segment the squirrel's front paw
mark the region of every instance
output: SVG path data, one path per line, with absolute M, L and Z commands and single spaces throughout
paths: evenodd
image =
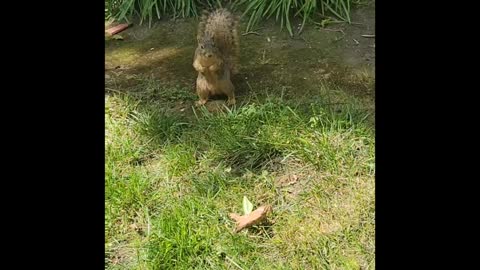
M 205 73 L 206 68 L 201 66 L 200 65 L 197 69 L 197 71 L 201 73 Z
M 206 68 L 201 65 L 197 62 L 194 62 L 193 66 L 196 71 L 197 69 L 197 71 L 202 73 L 206 71 L 205 70 Z
M 219 66 L 216 64 L 212 65 L 209 67 L 209 69 L 211 72 L 215 72 L 215 71 L 219 70 Z
M 229 98 L 226 103 L 227 103 L 228 106 L 232 106 L 236 104 L 236 102 L 235 98 Z
M 206 104 L 207 100 L 205 99 L 201 99 L 197 101 L 196 100 L 195 104 L 197 107 L 201 106 L 205 104 Z

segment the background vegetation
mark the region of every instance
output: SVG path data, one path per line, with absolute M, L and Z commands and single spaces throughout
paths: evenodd
M 130 20 L 135 17 L 139 19 L 141 24 L 146 21 L 150 24 L 156 19 L 160 19 L 164 17 L 176 18 L 179 17 L 197 17 L 202 9 L 209 9 L 217 7 L 228 7 L 233 10 L 238 11 L 245 15 L 248 22 L 246 31 L 252 30 L 261 20 L 265 19 L 274 18 L 279 23 L 281 28 L 286 28 L 291 35 L 295 34 L 292 21 L 295 17 L 301 20 L 301 26 L 298 31 L 300 33 L 306 23 L 310 21 L 318 23 L 321 23 L 320 19 L 338 20 L 344 22 L 350 22 L 350 13 L 352 4 L 357 4 L 361 1 L 347 0 L 234 0 L 230 1 L 210 0 L 105 0 L 106 7 L 105 12 L 106 18 L 113 18 L 117 20 Z

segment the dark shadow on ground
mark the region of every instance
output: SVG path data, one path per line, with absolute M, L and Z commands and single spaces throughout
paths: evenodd
M 371 38 L 363 38 L 364 34 L 374 34 L 375 24 L 374 3 L 353 11 L 352 18 L 353 24 L 333 24 L 324 29 L 311 25 L 306 26 L 301 35 L 292 39 L 272 21 L 263 22 L 255 34 L 241 35 L 241 74 L 233 79 L 240 97 L 252 93 L 282 93 L 287 97 L 295 98 L 299 95 L 315 95 L 319 84 L 325 83 L 337 86 L 347 93 L 374 102 L 375 40 Z M 175 85 L 193 89 L 196 75 L 192 66 L 195 43 L 195 34 L 197 22 L 194 18 L 174 21 L 159 21 L 150 29 L 146 26 L 134 26 L 122 33 L 123 41 L 114 40 L 106 42 L 106 65 L 107 87 L 109 78 L 116 77 L 117 90 L 126 91 L 135 83 L 132 76 L 152 76 L 166 85 Z M 245 21 L 240 29 L 245 30 Z
M 308 25 L 298 37 L 290 38 L 285 30 L 281 31 L 279 26 L 271 20 L 261 23 L 255 34 L 241 35 L 240 74 L 231 78 L 236 88 L 237 101 L 240 106 L 255 97 L 258 101 L 267 96 L 281 96 L 287 100 L 304 100 L 307 104 L 310 100 L 322 98 L 329 103 L 343 103 L 346 97 L 353 97 L 360 103 L 374 116 L 375 83 L 375 39 L 361 36 L 375 34 L 375 7 L 374 3 L 355 9 L 352 14 L 353 24 L 332 24 L 322 29 L 312 24 Z M 196 73 L 192 66 L 194 50 L 196 45 L 195 33 L 198 20 L 192 18 L 173 21 L 159 21 L 150 28 L 136 25 L 121 33 L 125 40 L 107 40 L 105 46 L 106 54 L 105 73 L 106 93 L 119 92 L 130 95 L 142 102 L 156 103 L 182 114 L 192 115 L 191 110 L 195 100 L 195 87 Z M 212 101 L 208 108 L 213 110 L 224 103 L 224 98 L 220 97 Z M 171 88 L 175 89 L 173 97 L 169 97 Z M 242 33 L 245 29 L 244 21 L 241 26 Z

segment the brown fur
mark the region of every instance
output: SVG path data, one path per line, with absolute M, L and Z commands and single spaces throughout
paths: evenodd
M 235 103 L 234 86 L 231 81 L 230 74 L 230 70 L 221 66 L 211 65 L 210 67 L 205 69 L 204 72 L 199 72 L 197 77 L 196 86 L 197 93 L 199 97 L 199 102 L 198 100 L 197 105 L 204 105 L 208 100 L 209 96 L 222 95 L 226 95 L 228 98 L 227 105 L 234 105 Z
M 235 104 L 234 87 L 231 81 L 231 74 L 238 73 L 239 41 L 237 27 L 238 29 L 238 18 L 234 17 L 227 9 L 218 9 L 209 14 L 204 12 L 200 20 L 197 33 L 197 39 L 198 45 L 195 51 L 193 66 L 198 72 L 197 83 L 197 93 L 200 99 L 197 103 L 199 106 L 205 104 L 210 96 L 215 95 L 226 95 L 228 99 L 227 103 L 231 105 Z
M 222 8 L 214 11 L 209 14 L 205 10 L 200 20 L 197 32 L 197 38 L 198 46 L 196 51 L 200 54 L 204 55 L 210 53 L 223 59 L 234 74 L 238 72 L 238 60 L 240 51 L 239 47 L 240 45 L 238 32 L 239 18 L 230 13 L 227 9 Z

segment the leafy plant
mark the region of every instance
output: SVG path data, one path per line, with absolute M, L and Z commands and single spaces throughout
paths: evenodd
M 324 16 L 330 13 L 344 21 L 350 22 L 350 12 L 351 0 L 238 0 L 235 5 L 245 6 L 244 14 L 249 17 L 247 27 L 247 31 L 249 31 L 259 23 L 263 19 L 268 19 L 275 15 L 275 20 L 280 22 L 281 29 L 286 28 L 291 36 L 294 36 L 291 19 L 293 17 L 299 17 L 303 20 L 301 26 L 298 32 L 300 33 L 308 20 L 312 18 L 317 12 Z
M 292 24 L 292 19 L 298 17 L 302 19 L 302 24 L 298 31 L 299 34 L 309 19 L 310 21 L 317 13 L 323 16 L 332 15 L 343 21 L 350 22 L 350 13 L 351 5 L 353 0 L 232 0 L 228 6 L 232 9 L 242 11 L 248 20 L 246 31 L 252 30 L 261 20 L 268 19 L 274 16 L 276 21 L 280 23 L 281 29 L 286 28 L 290 35 L 294 35 Z M 225 6 L 220 0 L 206 0 L 202 1 L 198 0 L 106 0 L 105 5 L 106 19 L 113 17 L 118 20 L 124 20 L 129 21 L 134 17 L 138 17 L 141 24 L 146 21 L 151 25 L 154 18 L 160 19 L 165 16 L 169 16 L 174 18 L 181 17 L 198 17 L 200 9 L 210 9 Z

